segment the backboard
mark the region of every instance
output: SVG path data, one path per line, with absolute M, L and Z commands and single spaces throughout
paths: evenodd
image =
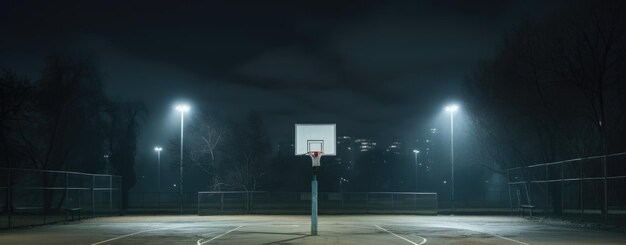
M 295 124 L 295 155 L 304 155 L 310 152 L 317 151 L 321 151 L 325 155 L 332 156 L 336 155 L 336 124 Z

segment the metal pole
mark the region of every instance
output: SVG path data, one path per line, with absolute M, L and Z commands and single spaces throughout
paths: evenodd
M 161 189 L 161 184 L 160 177 L 161 179 L 160 164 L 160 150 L 158 150 L 157 153 L 157 157 L 158 173 L 158 191 L 156 192 L 160 193 Z M 159 202 L 160 204 L 160 199 Z
M 183 129 L 184 123 L 184 112 L 185 111 L 181 110 L 181 139 L 180 160 L 180 185 L 179 189 L 180 193 L 179 198 L 179 203 L 180 215 L 184 214 L 183 213 L 182 203 L 183 195 L 183 133 L 184 127 Z
M 369 192 L 366 192 L 365 195 L 365 199 L 366 213 L 369 213 Z
M 157 203 L 159 209 L 161 206 L 161 200 L 160 196 L 161 190 L 161 180 L 160 161 L 160 155 L 161 149 L 160 147 L 158 151 L 157 149 L 157 156 L 158 174 L 156 175 L 158 175 L 157 200 L 158 198 Z
M 608 186 L 607 173 L 607 161 L 606 156 L 605 154 L 603 157 L 604 181 L 604 211 L 605 209 L 604 216 L 604 220 L 606 224 L 608 221 L 608 211 L 609 213 L 608 204 L 608 191 L 607 184 Z M 606 150 L 605 153 L 606 154 Z
M 548 165 L 544 165 L 544 176 L 545 174 L 544 180 L 546 181 L 545 184 L 545 198 L 546 212 L 545 217 L 547 217 L 551 216 L 550 209 L 550 202 L 549 189 L 548 174 L 549 176 L 548 169 Z
M 113 212 L 112 211 L 112 197 L 113 193 L 112 195 L 113 190 L 112 185 L 112 175 L 109 175 L 109 181 L 110 179 L 109 188 L 109 193 L 110 199 L 109 197 L 110 207 L 110 214 L 111 216 Z
M 316 171 L 316 167 L 313 167 L 313 175 L 311 187 L 312 188 L 311 196 L 312 194 L 311 203 L 311 235 L 316 236 L 317 234 L 317 217 L 318 213 L 317 206 L 318 201 L 317 196 L 317 188 Z
M 123 180 L 121 176 L 118 176 L 119 178 L 118 199 L 119 197 L 119 207 L 120 213 L 119 213 L 121 216 L 123 209 L 122 195 L 123 185 Z
M 343 195 L 342 186 L 342 180 L 340 177 L 339 182 L 339 192 L 341 200 L 341 208 L 343 211 L 344 205 Z
M 92 175 L 92 184 L 91 188 L 92 194 L 92 218 L 95 217 L 95 175 Z
M 453 117 L 453 113 L 451 110 L 450 114 L 451 122 L 451 213 L 453 216 L 455 208 L 454 189 L 454 134 Z
M 418 163 L 417 159 L 418 153 L 416 152 L 414 152 L 415 160 L 415 187 L 416 187 L 415 191 L 417 192 L 419 188 L 418 179 Z
M 69 207 L 69 200 L 68 181 L 68 173 L 66 170 L 65 175 L 66 179 L 65 188 L 65 205 L 66 211 Z M 65 217 L 66 219 L 67 222 L 67 212 Z
M 584 219 L 583 215 L 584 213 L 583 194 L 583 186 L 582 161 L 583 161 L 582 158 L 579 162 L 579 188 L 580 194 L 579 192 L 580 204 L 580 213 L 581 223 Z
M 13 210 L 12 201 L 12 194 L 13 190 L 12 185 L 12 171 L 9 167 L 8 171 L 8 175 L 7 182 L 8 182 L 7 187 L 7 193 L 8 203 L 7 201 L 8 207 L 8 225 L 9 231 L 12 227 L 12 222 L 11 224 L 12 218 L 12 208 Z
M 513 206 L 511 193 L 510 174 L 510 169 L 507 169 L 507 178 L 508 192 L 509 196 L 510 210 L 510 214 L 512 217 L 513 213 Z
M 564 217 L 564 162 L 561 162 L 561 219 L 565 218 Z

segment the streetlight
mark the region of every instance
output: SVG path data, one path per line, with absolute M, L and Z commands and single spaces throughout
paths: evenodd
M 158 174 L 158 191 L 156 192 L 160 193 L 161 189 L 161 184 L 160 177 L 161 172 L 160 171 L 160 153 L 162 150 L 162 148 L 160 147 L 155 147 L 154 149 L 157 153 L 157 158 Z
M 458 105 L 453 104 L 445 107 L 445 111 L 450 113 L 450 117 L 451 139 L 451 214 L 454 214 L 455 203 L 454 202 L 454 137 L 453 116 L 455 111 L 459 109 Z
M 415 149 L 413 151 L 415 158 L 415 177 L 416 187 L 415 191 L 417 192 L 419 188 L 418 185 L 418 155 L 420 152 L 419 150 Z
M 106 165 L 105 169 L 106 168 L 105 170 L 106 174 L 110 174 L 109 171 L 110 171 L 109 160 L 109 155 L 107 154 L 103 156 L 105 159 Z
M 339 179 L 339 190 L 341 197 L 341 206 L 343 210 L 344 204 L 344 200 L 343 196 L 342 183 L 344 182 L 348 182 L 350 181 L 341 177 Z
M 182 105 L 177 105 L 175 109 L 181 113 L 181 131 L 180 140 L 181 138 L 180 147 L 180 187 L 179 189 L 180 193 L 179 200 L 179 204 L 180 214 L 182 215 L 183 210 L 182 210 L 183 188 L 183 143 L 184 121 L 184 113 L 190 110 L 190 106 L 184 104 Z

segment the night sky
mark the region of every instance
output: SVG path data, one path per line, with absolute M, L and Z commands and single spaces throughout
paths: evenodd
M 180 101 L 190 102 L 193 109 L 215 110 L 235 117 L 244 116 L 250 111 L 257 111 L 265 121 L 274 141 L 292 138 L 294 123 L 332 122 L 338 124 L 338 134 L 379 138 L 385 140 L 404 137 L 430 127 L 429 122 L 442 111 L 443 105 L 458 98 L 462 80 L 480 60 L 492 55 L 502 34 L 523 16 L 540 14 L 550 8 L 533 1 L 440 1 L 425 2 L 417 1 L 335 1 L 324 3 L 316 1 L 271 1 L 262 5 L 256 1 L 162 1 L 150 4 L 144 1 L 117 2 L 105 1 L 77 1 L 62 4 L 56 1 L 3 1 L 0 5 L 0 67 L 12 69 L 33 79 L 37 78 L 45 56 L 59 52 L 88 54 L 96 57 L 108 94 L 115 98 L 140 100 L 148 105 L 150 116 L 143 129 L 138 148 L 138 163 L 153 157 L 152 146 L 165 143 L 178 130 L 173 105 Z

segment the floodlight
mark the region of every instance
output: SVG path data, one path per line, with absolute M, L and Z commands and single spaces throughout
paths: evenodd
M 177 105 L 176 108 L 177 111 L 186 112 L 190 110 L 190 107 L 188 105 L 184 104 L 180 105 Z
M 445 111 L 450 112 L 454 112 L 459 109 L 458 105 L 454 104 L 450 105 L 449 105 L 445 107 Z

